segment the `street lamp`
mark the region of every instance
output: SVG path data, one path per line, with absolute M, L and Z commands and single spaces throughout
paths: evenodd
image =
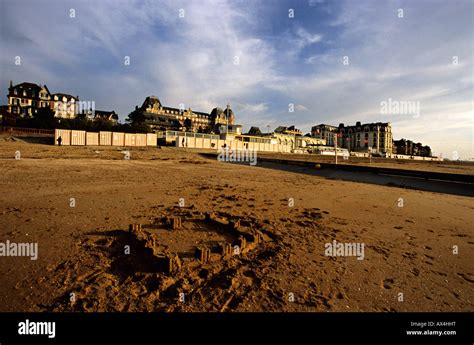
M 226 134 L 228 134 L 228 123 L 229 113 L 229 109 L 230 107 L 229 102 L 228 102 L 226 110 L 227 114 L 226 119 Z

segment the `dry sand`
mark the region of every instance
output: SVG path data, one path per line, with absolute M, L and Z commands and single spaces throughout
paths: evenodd
M 125 160 L 121 149 L 110 147 L 59 147 L 2 140 L 0 147 L 2 172 L 0 206 L 1 221 L 0 241 L 38 242 L 39 258 L 35 261 L 22 257 L 0 257 L 0 311 L 358 311 L 472 311 L 474 304 L 474 261 L 472 257 L 474 238 L 472 219 L 474 204 L 473 198 L 367 184 L 332 180 L 298 173 L 225 163 L 173 148 L 130 148 L 131 160 Z M 130 223 L 154 224 L 157 218 L 167 214 L 203 214 L 211 211 L 224 218 L 238 219 L 265 232 L 265 241 L 257 250 L 172 275 L 156 272 L 152 257 L 130 240 L 127 230 Z M 332 241 L 365 243 L 365 258 L 325 256 L 325 244 Z M 167 233 L 172 249 L 187 251 L 200 238 Z M 224 235 L 215 229 L 203 229 L 203 235 L 211 239 Z M 131 255 L 124 255 L 125 245 L 131 245 Z M 180 198 L 184 198 L 185 208 L 177 208 Z M 15 151 L 21 151 L 21 160 L 14 160 Z M 442 170 L 456 170 L 447 165 L 440 165 Z M 187 224 L 187 232 L 197 228 L 192 224 Z M 70 207 L 70 198 L 75 198 L 75 207 Z M 453 246 L 458 246 L 459 254 L 453 254 Z M 179 293 L 184 293 L 185 302 L 179 300 Z M 294 206 L 289 206 L 289 198 L 294 199 Z M 404 207 L 398 207 L 402 197 Z

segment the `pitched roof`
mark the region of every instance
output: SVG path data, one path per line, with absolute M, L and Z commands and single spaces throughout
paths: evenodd
M 12 88 L 16 88 L 31 89 L 39 89 L 40 87 L 40 86 L 34 83 L 26 82 L 25 82 L 12 86 Z
M 73 98 L 77 100 L 78 100 L 78 97 L 73 96 L 68 94 L 60 93 L 59 93 L 52 94 L 53 97 L 56 96 L 60 97 Z
M 112 117 L 114 119 L 118 120 L 118 116 L 115 112 L 114 110 L 110 111 L 95 110 L 94 113 L 94 117 L 97 118 L 108 118 Z
M 38 98 L 39 94 L 39 92 L 41 89 L 39 85 L 32 83 L 26 82 L 22 82 L 24 83 L 18 84 L 9 88 L 9 96 L 20 97 L 34 98 Z M 18 90 L 19 91 L 16 95 L 14 90 Z M 27 93 L 25 94 L 27 95 L 23 95 L 23 92 Z
M 46 84 L 42 86 L 44 87 L 42 88 L 45 88 L 48 93 L 48 94 L 52 94 L 51 93 L 48 88 Z

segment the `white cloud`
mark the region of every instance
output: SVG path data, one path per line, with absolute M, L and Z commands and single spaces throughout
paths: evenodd
M 156 94 L 165 105 L 176 106 L 182 103 L 196 110 L 208 112 L 215 106 L 225 107 L 228 101 L 235 110 L 238 122 L 262 127 L 295 124 L 307 132 L 313 124 L 365 121 L 391 121 L 397 137 L 405 137 L 431 145 L 436 153 L 455 147 L 462 157 L 473 156 L 473 130 L 472 96 L 473 74 L 472 32 L 465 29 L 472 24 L 472 3 L 468 1 L 445 2 L 412 2 L 342 1 L 336 7 L 342 11 L 325 33 L 303 21 L 288 29 L 282 29 L 273 39 L 257 34 L 259 26 L 279 18 L 260 16 L 256 9 L 270 3 L 218 1 L 118 1 L 44 2 L 6 0 L 2 22 L 6 31 L 1 40 L 0 63 L 2 67 L 1 81 L 4 88 L 10 79 L 46 83 L 52 91 L 79 94 L 82 99 L 95 100 L 98 107 L 119 111 L 123 117 L 149 95 Z M 416 100 L 421 102 L 421 115 L 417 119 L 380 114 L 380 102 L 389 98 L 400 100 Z M 22 55 L 22 66 L 13 66 L 12 62 L 15 55 Z M 402 6 L 406 12 L 403 19 L 397 18 L 397 10 Z M 124 55 L 131 56 L 131 66 L 123 66 Z M 288 113 L 287 107 L 291 101 L 299 111 Z M 76 18 L 69 18 L 69 8 L 76 8 Z M 351 58 L 348 66 L 343 65 L 342 56 Z M 459 64 L 453 65 L 453 56 L 458 56 Z M 184 9 L 184 18 L 179 17 L 179 9 Z
M 296 35 L 297 35 L 299 39 L 298 41 L 298 45 L 302 48 L 307 46 L 321 41 L 322 37 L 320 34 L 312 34 L 308 32 L 308 31 L 301 27 L 298 27 L 296 31 Z

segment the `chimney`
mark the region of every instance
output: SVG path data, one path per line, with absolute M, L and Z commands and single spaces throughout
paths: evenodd
M 10 88 L 14 87 L 13 86 L 13 83 L 11 79 L 10 81 Z

